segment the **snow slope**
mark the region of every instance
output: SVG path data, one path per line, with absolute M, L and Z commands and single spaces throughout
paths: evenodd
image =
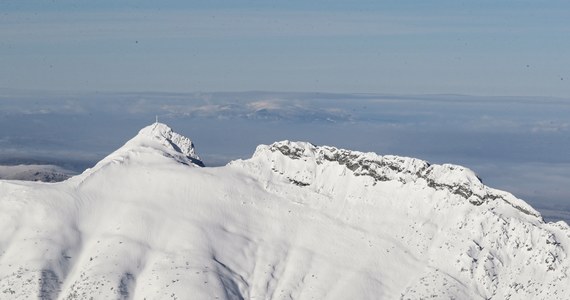
M 204 168 L 190 140 L 175 133 L 165 124 L 154 124 L 143 129 L 122 147 L 82 174 L 60 183 L 0 181 L 0 299 L 242 299 L 567 299 L 570 294 L 570 229 L 565 222 L 546 223 L 532 207 L 508 193 L 487 187 L 469 169 L 452 165 L 431 165 L 419 159 L 372 154 L 288 141 L 259 146 L 251 159 L 234 161 L 224 167 Z

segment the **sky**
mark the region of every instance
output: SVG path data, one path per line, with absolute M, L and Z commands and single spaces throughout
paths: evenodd
M 210 1 L 24 1 L 0 0 L 0 87 L 30 90 L 87 91 L 149 91 L 180 92 L 249 91 L 256 90 L 294 92 L 303 91 L 376 93 L 498 95 L 570 97 L 570 58 L 566 53 L 570 46 L 569 1 L 496 1 Z

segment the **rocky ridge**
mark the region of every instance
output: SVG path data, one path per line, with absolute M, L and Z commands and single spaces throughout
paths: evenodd
M 385 181 L 396 180 L 404 184 L 412 182 L 422 181 L 430 187 L 439 190 L 446 190 L 464 198 L 474 205 L 479 205 L 491 201 L 503 201 L 524 213 L 540 218 L 540 214 L 528 204 L 505 192 L 490 188 L 484 185 L 481 179 L 472 171 L 462 166 L 450 164 L 434 165 L 420 159 L 390 155 L 380 156 L 374 153 L 365 153 L 326 146 L 318 147 L 309 143 L 301 142 L 281 141 L 270 145 L 267 149 L 273 152 L 277 151 L 292 159 L 299 159 L 306 157 L 313 159 L 317 164 L 321 164 L 325 161 L 335 162 L 345 166 L 357 176 L 370 176 L 376 181 Z M 301 185 L 308 185 L 308 183 L 296 182 Z M 263 151 L 263 147 L 257 151 Z

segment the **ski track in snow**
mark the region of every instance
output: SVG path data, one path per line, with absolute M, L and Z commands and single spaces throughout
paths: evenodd
M 251 159 L 234 161 L 224 167 L 204 168 L 190 140 L 174 132 L 164 124 L 156 123 L 144 129 L 124 146 L 84 173 L 58 183 L 0 181 L 0 299 L 272 299 L 567 299 L 570 294 L 569 266 L 570 230 L 565 222 L 546 223 L 531 206 L 507 193 L 484 186 L 470 170 L 452 165 L 432 165 L 417 159 L 358 152 L 289 141 L 259 146 Z

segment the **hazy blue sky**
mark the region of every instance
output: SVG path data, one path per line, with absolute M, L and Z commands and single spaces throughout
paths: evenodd
M 433 93 L 457 93 L 475 95 L 537 95 L 570 97 L 570 20 L 570 1 L 402 1 L 81 1 L 0 0 L 0 87 L 23 89 L 105 91 L 233 91 L 259 90 L 402 93 L 412 94 Z

